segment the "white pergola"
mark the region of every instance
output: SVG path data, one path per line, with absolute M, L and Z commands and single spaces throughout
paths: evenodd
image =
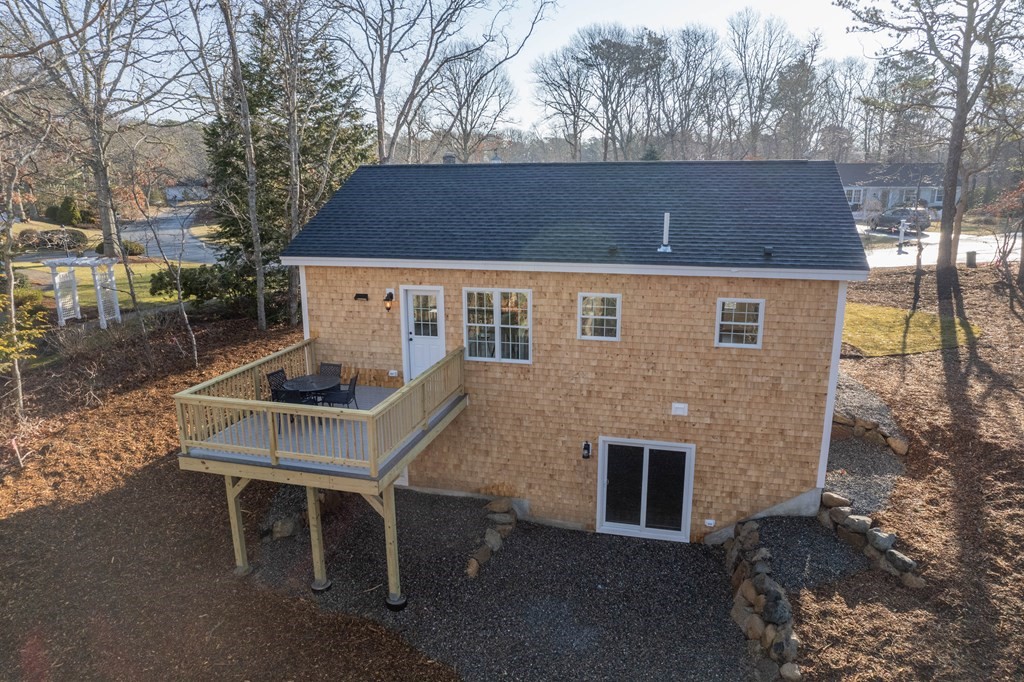
M 79 267 L 90 267 L 97 303 L 100 328 L 106 329 L 109 320 L 121 322 L 121 316 L 113 266 L 118 262 L 115 258 L 97 257 L 68 257 L 44 260 L 43 264 L 51 269 L 59 326 L 64 327 L 68 319 L 77 319 L 81 318 L 75 269 Z

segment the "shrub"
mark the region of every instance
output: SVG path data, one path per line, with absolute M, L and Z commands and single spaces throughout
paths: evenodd
M 42 303 L 43 295 L 40 290 L 19 285 L 14 291 L 15 307 L 21 309 L 30 309 L 34 310 L 40 308 Z
M 14 278 L 15 288 L 19 289 L 28 287 L 28 281 L 25 275 L 20 272 L 16 271 L 14 273 Z M 0 273 L 0 291 L 6 291 L 6 278 L 1 270 Z
M 60 209 L 57 205 L 51 205 L 46 207 L 44 214 L 47 219 L 55 222 L 58 220 L 58 216 Z
M 145 254 L 146 250 L 144 245 L 139 242 L 131 240 L 123 240 L 122 245 L 129 256 L 141 256 Z
M 81 222 L 82 224 L 95 225 L 98 223 L 98 216 L 94 210 L 88 208 L 84 208 L 80 210 Z
M 81 214 L 76 201 L 73 197 L 66 196 L 61 203 L 57 216 L 58 222 L 65 225 L 74 225 L 80 223 L 82 219 Z
M 31 249 L 38 248 L 43 245 L 43 241 L 40 231 L 33 229 L 27 229 L 18 234 L 16 242 L 18 247 L 25 249 Z
M 47 230 L 40 233 L 41 246 L 46 248 L 55 249 L 77 250 L 85 247 L 88 243 L 88 237 L 81 230 L 70 228 L 65 228 L 64 230 L 56 229 Z

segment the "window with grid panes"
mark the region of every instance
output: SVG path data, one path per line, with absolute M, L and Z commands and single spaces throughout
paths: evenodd
M 466 346 L 467 358 L 471 359 L 526 363 L 531 361 L 531 340 L 530 295 L 528 290 L 473 289 L 465 291 Z
M 619 341 L 620 335 L 621 305 L 621 296 L 617 294 L 606 294 L 580 293 L 579 298 L 578 325 L 578 338 Z
M 764 301 L 747 299 L 719 299 L 718 306 L 716 345 L 721 346 L 759 348 L 761 344 L 761 337 Z

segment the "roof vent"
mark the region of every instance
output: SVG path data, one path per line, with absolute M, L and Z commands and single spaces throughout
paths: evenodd
M 502 159 L 499 154 L 497 150 L 494 150 L 493 155 L 490 159 L 490 163 L 494 164 L 498 164 L 502 163 Z
M 763 249 L 763 253 L 764 257 L 769 258 L 773 257 L 773 251 L 774 251 L 772 246 L 764 246 Z
M 670 220 L 670 213 L 665 211 L 664 215 L 663 236 L 663 240 L 661 245 L 658 249 L 658 253 L 671 253 L 672 251 L 671 247 L 669 244 Z
M 450 151 L 444 153 L 442 161 L 444 165 L 453 165 L 459 162 L 455 153 Z

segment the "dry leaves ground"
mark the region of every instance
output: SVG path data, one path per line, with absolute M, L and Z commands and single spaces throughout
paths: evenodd
M 36 419 L 20 447 L 34 452 L 24 469 L 16 469 L 7 450 L 0 450 L 0 603 L 0 679 L 53 680 L 106 679 L 370 679 L 455 680 L 453 672 L 431 661 L 384 628 L 362 620 L 319 611 L 312 602 L 270 593 L 234 576 L 222 481 L 212 476 L 179 472 L 174 454 L 177 449 L 172 393 L 287 345 L 298 338 L 293 330 L 257 334 L 248 322 L 216 322 L 199 326 L 203 370 L 183 369 L 180 331 L 166 327 L 155 332 L 153 347 L 157 370 L 149 375 L 143 368 L 138 343 L 81 354 L 74 364 L 37 371 L 29 377 Z M 254 483 L 246 497 L 246 512 L 258 515 L 273 489 Z M 90 409 L 75 406 L 99 400 L 103 403 Z
M 897 484 L 887 510 L 880 515 L 882 526 L 897 533 L 906 553 L 921 562 L 928 587 L 918 592 L 903 588 L 895 578 L 873 571 L 799 595 L 796 618 L 805 646 L 805 671 L 812 680 L 1005 680 L 1024 678 L 1024 304 L 1020 293 L 993 269 L 961 270 L 963 291 L 962 310 L 983 333 L 961 348 L 905 356 L 843 360 L 842 369 L 884 398 L 912 443 L 905 474 Z M 873 272 L 868 282 L 850 287 L 850 301 L 911 309 L 915 301 L 915 280 L 919 280 L 917 309 L 937 313 L 933 271 L 918 278 L 908 269 Z

